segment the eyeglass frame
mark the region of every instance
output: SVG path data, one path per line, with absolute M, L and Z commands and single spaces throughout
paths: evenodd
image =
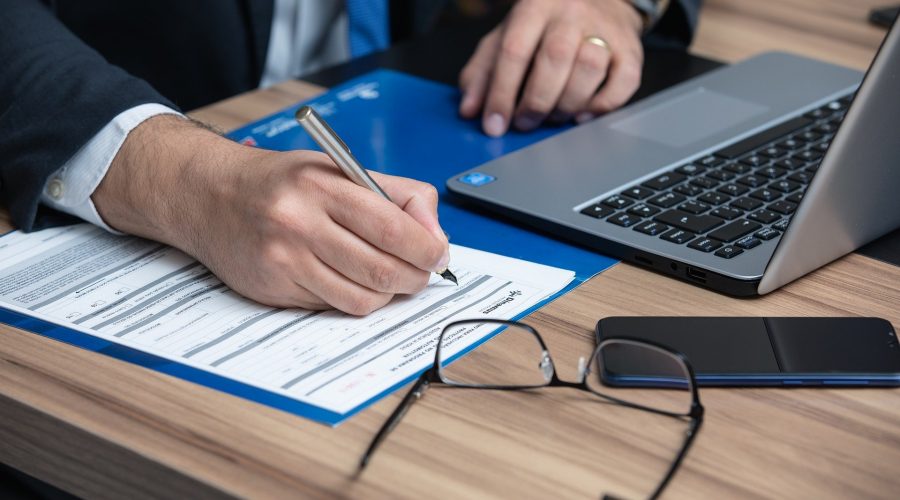
M 671 463 L 665 475 L 648 498 L 656 499 L 671 481 L 687 453 L 702 425 L 705 410 L 700 401 L 695 373 L 686 356 L 675 350 L 651 341 L 624 336 L 608 337 L 598 342 L 589 360 L 580 373 L 580 382 L 567 381 L 559 378 L 546 344 L 538 331 L 528 324 L 510 320 L 486 318 L 458 320 L 447 324 L 442 330 L 436 346 L 434 364 L 422 373 L 373 438 L 369 446 L 361 458 L 358 469 L 358 474 L 367 466 L 375 452 L 390 432 L 398 425 L 413 403 L 422 397 L 431 384 L 440 383 L 451 388 L 497 390 L 527 390 L 554 387 L 567 387 L 583 390 L 616 404 L 677 419 L 690 418 L 690 422 L 680 449 Z M 507 328 L 515 327 L 527 330 L 536 338 L 542 349 L 542 354 L 549 363 L 552 372 L 546 384 L 534 385 L 512 385 L 470 384 L 458 383 L 444 377 L 440 354 L 444 336 L 447 332 L 460 325 L 485 323 Z M 673 357 L 683 364 L 689 377 L 692 402 L 689 410 L 684 413 L 671 412 L 622 400 L 595 390 L 586 383 L 591 373 L 591 363 L 605 346 L 613 343 L 622 343 L 647 347 Z

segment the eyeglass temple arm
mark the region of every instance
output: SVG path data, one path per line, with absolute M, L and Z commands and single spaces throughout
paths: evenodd
M 674 476 L 684 458 L 691 446 L 703 422 L 703 413 L 702 406 L 696 406 L 695 405 L 690 426 L 686 432 L 685 440 L 678 454 L 671 464 L 666 474 L 653 493 L 647 498 L 656 500 Z M 695 411 L 698 407 L 700 411 Z
M 403 399 L 400 404 L 381 427 L 375 436 L 361 459 L 358 470 L 360 471 L 366 467 L 373 454 L 387 436 L 396 426 L 402 419 L 414 402 L 422 396 L 429 386 L 430 369 L 422 374 Z

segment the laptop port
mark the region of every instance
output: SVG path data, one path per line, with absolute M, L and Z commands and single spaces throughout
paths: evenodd
M 635 261 L 641 264 L 652 267 L 653 266 L 653 262 L 651 260 L 644 257 L 643 256 L 635 255 L 634 258 Z
M 706 283 L 706 276 L 707 278 L 706 272 L 688 266 L 686 269 L 687 276 L 691 279 L 700 283 Z

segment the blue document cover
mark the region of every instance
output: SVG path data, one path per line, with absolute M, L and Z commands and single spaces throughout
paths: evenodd
M 529 230 L 502 220 L 470 211 L 452 202 L 444 184 L 446 179 L 458 173 L 561 132 L 568 127 L 544 127 L 529 133 L 511 132 L 502 138 L 491 138 L 480 130 L 480 120 L 465 120 L 458 116 L 459 92 L 455 88 L 390 70 L 376 70 L 339 86 L 305 103 L 301 103 L 229 133 L 229 137 L 242 143 L 274 150 L 319 149 L 315 143 L 295 121 L 294 114 L 303 104 L 311 104 L 344 141 L 364 167 L 382 173 L 412 178 L 433 184 L 440 192 L 439 216 L 441 224 L 453 243 L 521 259 L 576 271 L 576 282 L 581 282 L 611 266 L 617 261 L 598 253 Z M 565 165 L 548 165 L 548 168 L 565 168 Z
M 615 263 L 613 259 L 559 240 L 537 234 L 498 219 L 468 211 L 450 202 L 444 183 L 445 178 L 555 134 L 566 128 L 543 128 L 528 134 L 513 132 L 502 138 L 490 138 L 481 132 L 479 122 L 463 120 L 457 114 L 459 95 L 455 88 L 387 70 L 379 70 L 355 79 L 309 101 L 347 143 L 365 167 L 384 173 L 413 178 L 434 184 L 441 194 L 439 213 L 442 225 L 453 243 L 574 271 L 576 279 L 562 291 L 518 316 L 522 317 Z M 411 381 L 412 377 L 345 413 L 337 413 L 193 367 L 150 354 L 0 306 L 0 322 L 270 406 L 327 424 L 336 425 Z M 292 117 L 301 103 L 227 134 L 230 138 L 243 143 L 274 150 L 319 149 Z

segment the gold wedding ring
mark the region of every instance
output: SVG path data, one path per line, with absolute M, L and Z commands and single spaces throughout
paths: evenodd
M 604 39 L 598 36 L 586 36 L 584 39 L 585 42 L 601 47 L 608 51 L 612 51 L 611 50 L 609 43 Z

